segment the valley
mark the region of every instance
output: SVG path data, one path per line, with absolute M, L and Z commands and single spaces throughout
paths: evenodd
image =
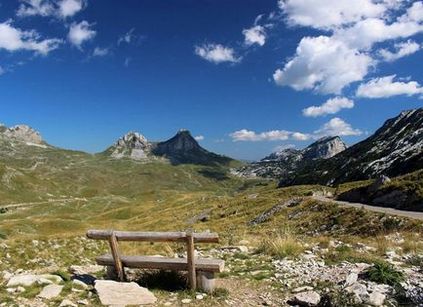
M 107 252 L 107 243 L 87 240 L 84 235 L 88 229 L 108 229 L 142 231 L 183 231 L 188 230 L 218 232 L 222 243 L 197 248 L 200 254 L 226 260 L 226 270 L 218 276 L 218 287 L 214 293 L 191 292 L 180 287 L 169 292 L 160 284 L 153 287 L 138 270 L 127 270 L 132 279 L 148 287 L 157 298 L 157 306 L 176 306 L 186 304 L 201 306 L 261 305 L 280 306 L 300 304 L 307 306 L 415 306 L 423 302 L 423 224 L 421 215 L 403 211 L 391 211 L 382 207 L 422 211 L 421 176 L 421 119 L 415 115 L 418 111 L 402 113 L 397 119 L 390 120 L 370 138 L 348 149 L 339 137 L 321 138 L 303 150 L 286 150 L 249 165 L 208 151 L 200 146 L 187 130 L 182 130 L 166 142 L 150 142 L 139 133 L 129 132 L 100 154 L 91 154 L 57 148 L 45 142 L 36 131 L 26 126 L 3 128 L 0 134 L 0 197 L 0 269 L 2 280 L 0 288 L 0 306 L 67 306 L 77 305 L 102 306 L 91 282 L 79 283 L 75 266 L 94 279 L 105 279 L 104 269 L 93 265 L 97 254 Z M 372 164 L 360 151 L 388 143 L 408 144 L 403 151 L 410 154 L 395 156 L 399 148 L 387 146 L 374 158 L 395 157 L 393 162 L 383 167 L 387 174 L 400 176 L 382 177 L 379 171 L 361 177 L 351 176 L 361 181 L 348 181 L 348 171 L 339 178 L 333 165 L 348 160 L 347 166 Z M 180 257 L 184 246 L 170 243 L 144 244 L 124 243 L 122 252 L 126 254 L 147 254 Z M 46 284 L 35 283 L 11 285 L 18 276 L 40 276 L 47 273 L 62 289 L 59 295 L 45 300 L 38 295 Z M 408 131 L 382 141 L 385 130 L 395 129 L 401 131 L 400 122 Z M 326 164 L 331 166 L 323 176 L 322 169 Z M 284 185 L 290 177 L 296 185 Z M 373 206 L 350 205 L 352 201 Z

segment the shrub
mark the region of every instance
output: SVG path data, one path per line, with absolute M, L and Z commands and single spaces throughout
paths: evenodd
M 384 261 L 377 261 L 367 272 L 369 279 L 374 282 L 386 284 L 393 286 L 398 286 L 404 279 L 403 273 L 395 269 L 393 265 Z

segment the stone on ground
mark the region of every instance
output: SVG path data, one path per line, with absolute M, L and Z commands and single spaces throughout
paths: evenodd
M 137 284 L 133 282 L 119 282 L 107 280 L 97 280 L 95 283 L 95 288 L 102 304 L 107 306 L 114 305 L 124 306 L 129 305 L 140 305 L 151 304 L 155 303 L 157 299 L 152 292 L 145 288 L 141 287 Z
M 68 299 L 64 299 L 60 304 L 59 307 L 77 307 L 77 305 Z
M 313 291 L 305 291 L 307 292 L 302 292 L 295 295 L 291 300 L 291 302 L 300 306 L 307 306 L 305 307 L 312 306 L 317 306 L 321 299 L 320 295 L 317 292 Z
M 64 286 L 52 284 L 44 287 L 40 293 L 39 292 L 38 297 L 46 299 L 51 299 L 56 297 L 59 296 Z
M 26 274 L 20 274 L 22 275 L 17 275 L 10 278 L 7 284 L 8 287 L 24 286 L 25 287 L 31 286 L 37 283 L 38 284 L 45 284 L 60 283 L 62 280 L 59 276 L 55 275 L 46 274 L 42 275 Z
M 371 293 L 370 293 L 368 298 L 366 301 L 369 305 L 374 306 L 382 306 L 385 300 L 386 296 L 383 294 L 379 292 L 373 292 Z
M 69 272 L 76 275 L 87 275 L 94 274 L 100 272 L 101 272 L 105 269 L 104 268 L 103 266 L 95 265 L 87 265 L 83 266 L 73 265 L 69 267 Z

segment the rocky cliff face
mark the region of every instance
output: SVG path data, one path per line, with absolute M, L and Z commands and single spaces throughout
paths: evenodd
M 120 138 L 112 147 L 108 149 L 111 157 L 118 159 L 126 157 L 130 158 L 134 160 L 144 160 L 148 159 L 151 152 L 152 144 L 148 142 L 148 140 L 142 135 L 136 132 L 129 132 Z
M 25 142 L 29 144 L 40 144 L 38 145 L 44 144 L 44 143 L 41 136 L 39 132 L 26 125 L 19 125 L 12 127 L 8 128 L 4 126 L 0 126 L 0 133 L 2 133 L 4 137 L 14 140 Z
M 173 137 L 167 141 L 156 143 L 152 151 L 155 155 L 169 159 L 172 164 L 178 164 L 187 163 L 208 165 L 221 164 L 228 164 L 232 159 L 208 151 L 200 146 L 188 130 L 182 129 Z
M 308 163 L 289 176 L 281 179 L 280 185 L 285 186 L 295 184 L 324 184 L 331 185 L 344 182 L 364 179 L 375 178 L 383 174 L 392 177 L 408 173 L 423 168 L 423 108 L 403 112 L 396 117 L 386 121 L 382 127 L 375 132 L 372 136 L 329 159 Z
M 268 178 L 280 178 L 296 171 L 296 169 L 310 161 L 321 159 L 326 159 L 332 157 L 346 149 L 347 147 L 343 141 L 337 136 L 333 137 L 325 137 L 318 140 L 307 147 L 301 150 L 289 148 L 271 154 L 258 162 L 252 163 L 239 169 L 233 172 L 244 177 L 256 177 L 258 176 Z

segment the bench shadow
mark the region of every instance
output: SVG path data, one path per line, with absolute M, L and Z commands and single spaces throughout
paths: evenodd
M 141 286 L 150 289 L 158 289 L 168 291 L 178 291 L 187 289 L 187 277 L 182 272 L 162 270 L 153 270 L 145 271 L 143 270 L 135 281 Z

